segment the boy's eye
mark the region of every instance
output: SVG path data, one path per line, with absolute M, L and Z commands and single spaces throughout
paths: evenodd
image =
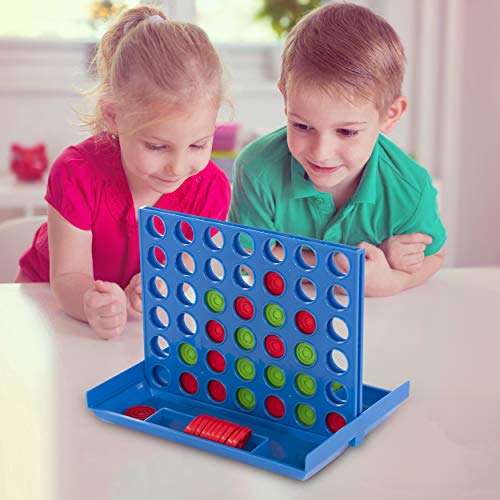
M 353 137 L 357 135 L 359 131 L 346 129 L 340 128 L 342 129 L 337 129 L 337 133 L 345 137 Z
M 311 127 L 305 124 L 296 122 L 292 122 L 293 127 L 299 130 L 300 131 L 307 131 L 311 129 Z
M 164 150 L 165 148 L 165 146 L 164 145 L 160 145 L 148 143 L 145 143 L 145 147 L 149 150 L 156 151 Z

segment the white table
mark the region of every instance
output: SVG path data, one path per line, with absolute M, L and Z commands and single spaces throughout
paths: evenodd
M 46 203 L 44 199 L 46 188 L 46 177 L 39 181 L 27 181 L 23 182 L 18 180 L 11 172 L 0 173 L 0 208 L 11 209 L 22 209 L 25 216 L 30 216 L 34 214 L 35 209 L 40 208 L 46 208 Z
M 499 352 L 500 268 L 445 269 L 424 286 L 390 298 L 365 300 L 364 381 L 390 390 L 409 378 L 412 384 L 410 398 L 358 448 L 350 448 L 311 480 L 300 482 L 263 470 L 101 421 L 85 405 L 85 391 L 143 359 L 141 323 L 129 323 L 123 337 L 108 342 L 96 339 L 87 325 L 70 319 L 57 307 L 47 284 L 0 285 L 0 330 L 2 337 L 0 352 L 0 499 L 86 500 L 129 499 L 271 499 L 275 500 L 344 499 L 463 499 L 472 500 L 500 498 L 500 401 Z

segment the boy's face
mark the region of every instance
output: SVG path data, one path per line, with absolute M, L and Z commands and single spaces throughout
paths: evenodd
M 303 167 L 317 191 L 339 194 L 344 191 L 353 191 L 359 181 L 360 175 L 372 152 L 378 137 L 379 131 L 384 131 L 385 122 L 382 121 L 379 113 L 372 102 L 365 101 L 359 104 L 353 104 L 339 96 L 329 95 L 321 89 L 304 85 L 290 85 L 287 91 L 285 111 L 288 121 L 287 139 L 290 151 Z

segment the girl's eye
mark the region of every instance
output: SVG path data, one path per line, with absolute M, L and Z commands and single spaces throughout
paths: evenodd
M 208 144 L 204 144 L 200 145 L 198 144 L 194 144 L 190 146 L 194 149 L 201 150 L 206 149 L 207 145 Z
M 303 131 L 305 132 L 310 130 L 311 128 L 311 127 L 305 124 L 294 122 L 292 122 L 293 127 L 299 130 L 299 131 Z
M 340 128 L 342 129 L 337 129 L 337 133 L 345 137 L 353 137 L 357 135 L 358 133 L 358 131 L 354 130 L 344 129 Z
M 164 150 L 166 146 L 162 145 L 158 145 L 147 143 L 145 143 L 146 148 L 149 150 L 153 151 L 157 151 Z

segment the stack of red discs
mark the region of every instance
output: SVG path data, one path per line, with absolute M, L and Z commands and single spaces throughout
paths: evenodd
M 237 448 L 243 448 L 250 438 L 252 433 L 251 429 L 228 421 L 209 416 L 210 415 L 201 414 L 194 418 L 185 428 L 184 432 L 223 444 Z

